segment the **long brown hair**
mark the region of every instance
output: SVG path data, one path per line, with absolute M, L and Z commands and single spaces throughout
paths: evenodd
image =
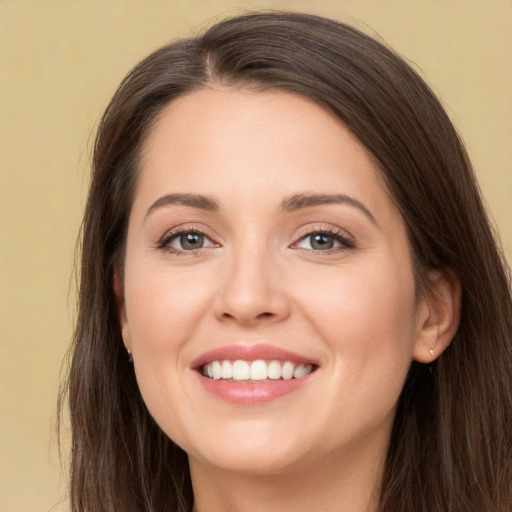
M 68 392 L 72 431 L 71 472 L 71 508 L 73 512 L 126 511 L 191 511 L 193 497 L 186 454 L 159 429 L 145 407 L 122 342 L 113 287 L 114 269 L 121 268 L 128 220 L 137 176 L 139 150 L 148 130 L 163 107 L 179 96 L 215 83 L 295 92 L 332 111 L 359 139 L 375 157 L 392 198 L 405 219 L 419 291 L 425 290 L 428 269 L 450 272 L 459 279 L 463 289 L 461 326 L 449 348 L 429 367 L 413 362 L 400 399 L 381 487 L 379 512 L 509 512 L 512 508 L 512 310 L 510 279 L 506 264 L 494 238 L 466 152 L 442 106 L 421 78 L 391 50 L 348 25 L 306 14 L 274 12 L 246 15 L 218 23 L 199 37 L 175 42 L 158 50 L 136 66 L 122 82 L 101 120 L 94 150 L 92 180 L 83 225 L 78 319 L 72 348 L 69 377 L 61 391 L 59 408 Z

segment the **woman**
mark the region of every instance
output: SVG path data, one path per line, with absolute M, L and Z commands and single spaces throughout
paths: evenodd
M 439 102 L 415 72 L 388 49 L 349 26 L 314 16 L 290 13 L 260 13 L 220 22 L 200 37 L 165 46 L 136 66 L 119 87 L 100 124 L 95 148 L 91 188 L 84 221 L 79 309 L 68 387 L 72 425 L 71 498 L 73 511 L 349 510 L 354 511 L 509 511 L 512 505 L 512 376 L 512 302 L 507 266 L 495 242 L 465 150 Z

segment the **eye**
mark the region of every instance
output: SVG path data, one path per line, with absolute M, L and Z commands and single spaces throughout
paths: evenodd
M 189 252 L 217 245 L 207 236 L 199 231 L 188 230 L 190 231 L 182 231 L 173 233 L 167 236 L 160 242 L 159 247 L 161 248 L 165 248 L 174 252 Z
M 299 239 L 300 240 L 293 245 L 294 248 L 298 248 L 315 251 L 321 251 L 328 252 L 326 251 L 349 249 L 354 247 L 353 243 L 340 233 L 328 231 L 317 231 L 308 234 Z

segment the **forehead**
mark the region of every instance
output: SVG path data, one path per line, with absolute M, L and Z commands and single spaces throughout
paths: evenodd
M 165 193 L 197 193 L 236 197 L 242 205 L 248 204 L 261 192 L 266 199 L 305 192 L 324 194 L 331 193 L 350 194 L 371 203 L 380 202 L 391 210 L 390 200 L 382 182 L 381 173 L 372 156 L 351 132 L 331 113 L 305 97 L 281 91 L 254 92 L 250 90 L 212 87 L 193 92 L 170 103 L 161 113 L 147 136 L 142 150 L 137 199 L 141 194 L 150 199 Z
M 248 150 L 249 144 L 258 149 L 257 155 L 246 153 L 246 157 L 257 156 L 261 159 L 267 153 L 272 152 L 274 159 L 291 145 L 304 142 L 304 135 L 309 139 L 309 144 L 294 147 L 296 152 L 311 152 L 323 142 L 328 146 L 331 132 L 343 132 L 344 144 L 351 144 L 355 149 L 362 148 L 359 142 L 346 130 L 338 119 L 327 110 L 301 95 L 275 90 L 260 92 L 245 88 L 215 87 L 211 86 L 180 97 L 165 107 L 156 120 L 146 138 L 142 153 L 144 162 L 148 162 L 164 145 L 172 149 L 187 148 L 200 147 L 201 151 L 195 156 L 204 156 L 208 148 L 218 153 L 222 148 L 233 153 L 237 146 Z

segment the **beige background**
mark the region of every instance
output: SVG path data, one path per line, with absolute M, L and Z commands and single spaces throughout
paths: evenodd
M 509 259 L 512 251 L 512 1 L 439 0 L 435 1 L 406 0 L 394 1 L 291 0 L 248 2 L 232 0 L 118 1 L 0 1 L 0 320 L 0 512 L 67 510 L 65 502 L 56 505 L 65 495 L 66 472 L 60 469 L 54 434 L 55 404 L 61 362 L 71 334 L 74 311 L 74 291 L 70 286 L 73 262 L 73 250 L 88 182 L 88 167 L 92 136 L 97 120 L 119 81 L 135 62 L 170 39 L 195 32 L 217 16 L 263 7 L 306 10 L 351 22 L 390 43 L 415 66 L 438 93 L 467 144 L 486 197 L 504 241 Z

